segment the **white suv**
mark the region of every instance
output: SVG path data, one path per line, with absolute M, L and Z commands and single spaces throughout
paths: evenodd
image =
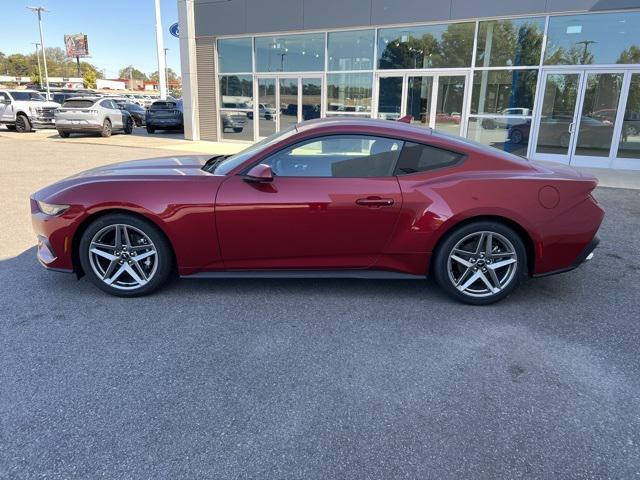
M 5 124 L 10 130 L 14 130 L 20 132 L 29 132 L 35 128 L 51 128 L 55 126 L 54 115 L 60 104 L 48 101 L 38 92 L 34 90 L 0 90 L 0 124 Z

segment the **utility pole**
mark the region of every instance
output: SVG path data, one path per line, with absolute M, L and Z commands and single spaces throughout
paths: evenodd
M 42 88 L 42 73 L 41 69 L 40 56 L 39 49 L 40 43 L 34 42 L 33 43 L 36 48 L 36 53 L 38 66 L 39 82 L 39 88 Z
M 39 26 L 40 42 L 41 47 L 42 51 L 43 59 L 45 74 L 46 88 L 47 96 L 47 100 L 50 100 L 50 92 L 48 72 L 47 64 L 46 59 L 46 50 L 43 38 L 42 20 L 41 16 L 42 12 L 49 12 L 45 8 L 40 6 L 34 7 L 29 6 L 27 8 L 37 13 Z
M 167 95 L 165 74 L 164 76 L 160 73 L 165 71 L 165 59 L 163 53 L 164 48 L 162 27 L 160 5 L 160 0 L 155 0 L 156 33 L 157 53 L 159 85 L 160 89 L 160 98 L 165 100 Z
M 164 72 L 166 80 L 167 90 L 168 91 L 170 90 L 169 77 L 168 71 L 167 56 L 167 51 L 170 49 L 165 47 L 164 50 L 165 70 Z

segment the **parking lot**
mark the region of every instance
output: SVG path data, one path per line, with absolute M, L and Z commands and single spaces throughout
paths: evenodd
M 0 241 L 0 469 L 0 479 L 41 478 L 350 478 L 639 478 L 640 469 L 640 190 L 600 188 L 595 193 L 607 212 L 594 259 L 572 273 L 529 281 L 502 304 L 479 308 L 454 303 L 428 282 L 343 280 L 181 280 L 149 298 L 125 299 L 106 296 L 84 279 L 42 270 L 35 258 L 28 208 L 28 193 L 70 173 L 105 163 L 198 150 L 170 137 L 57 140 L 51 132 L 20 136 L 0 129 L 0 154 L 4 184 L 0 194 L 4 210 Z

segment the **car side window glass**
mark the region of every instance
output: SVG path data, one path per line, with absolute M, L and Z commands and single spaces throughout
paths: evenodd
M 404 146 L 400 155 L 395 172 L 396 175 L 403 175 L 427 171 L 453 165 L 459 162 L 463 158 L 462 154 L 443 149 L 436 147 L 410 142 L 405 142 Z
M 357 135 L 335 135 L 313 139 L 290 146 L 268 157 L 263 163 L 271 166 L 274 174 L 278 176 L 299 177 L 379 177 L 391 176 L 403 146 L 403 141 L 394 139 L 380 137 Z

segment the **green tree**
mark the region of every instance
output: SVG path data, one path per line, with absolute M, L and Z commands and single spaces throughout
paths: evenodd
M 177 74 L 169 67 L 167 70 L 167 74 L 169 82 L 174 82 L 178 80 L 179 78 Z M 158 71 L 155 71 L 149 75 L 149 79 L 152 81 L 159 82 Z
M 96 88 L 97 78 L 96 72 L 93 70 L 87 70 L 83 75 L 83 79 L 84 87 L 87 88 Z
M 132 78 L 135 80 L 148 80 L 147 75 L 143 72 L 137 69 L 131 65 L 123 68 L 119 70 L 119 79 L 127 79 Z

